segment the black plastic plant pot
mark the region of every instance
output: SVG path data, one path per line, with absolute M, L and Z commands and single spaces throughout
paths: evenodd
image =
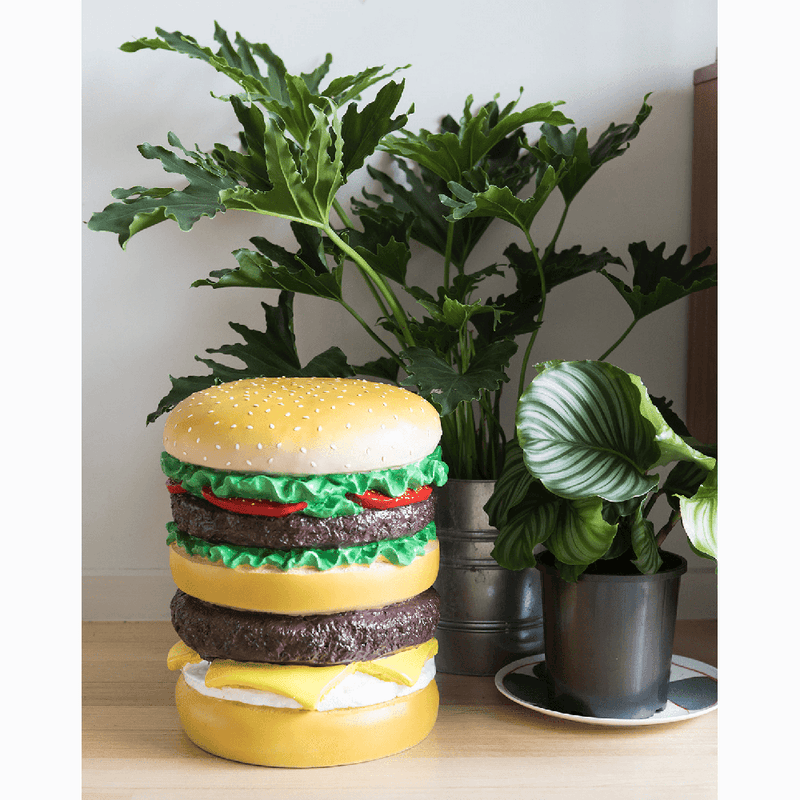
M 666 707 L 680 580 L 687 567 L 687 560 L 675 554 L 662 552 L 663 564 L 659 573 L 644 576 L 629 562 L 618 564 L 598 562 L 604 570 L 627 574 L 584 573 L 576 582 L 566 582 L 559 577 L 551 553 L 541 553 L 537 565 L 542 577 L 545 658 L 551 707 L 562 712 L 584 716 L 624 719 L 645 719 Z

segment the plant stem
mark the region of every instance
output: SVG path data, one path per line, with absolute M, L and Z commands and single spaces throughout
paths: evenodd
M 663 526 L 656 537 L 656 543 L 658 547 L 661 547 L 668 534 L 681 518 L 681 515 L 679 511 L 675 511 L 670 517 L 669 521 Z
M 647 518 L 650 512 L 654 506 L 657 500 L 664 492 L 660 490 L 652 495 L 648 500 L 646 505 L 642 513 L 643 518 Z
M 528 230 L 524 232 L 538 271 L 540 280 L 541 304 L 536 327 L 532 333 L 525 352 L 521 370 L 517 397 L 520 398 L 523 393 L 525 385 L 525 379 L 528 362 L 538 331 L 541 326 L 544 314 L 547 289 L 542 260 L 540 260 L 539 256 Z
M 352 307 L 342 300 L 340 303 L 359 323 L 374 341 L 378 343 L 401 368 L 405 365 L 399 355 L 393 351 L 391 347 L 382 340 L 373 329 Z
M 363 273 L 369 277 L 388 304 L 395 321 L 403 335 L 404 340 L 407 346 L 414 346 L 415 342 L 408 325 L 406 316 L 396 297 L 389 286 L 377 272 L 346 242 L 335 232 L 331 226 L 327 224 L 324 228 L 326 233 L 336 245 L 352 259 Z
M 356 228 L 346 213 L 338 200 L 334 198 L 333 203 L 333 207 L 342 222 L 346 228 L 353 230 Z
M 552 253 L 554 249 L 563 227 L 570 207 L 571 201 L 566 203 L 556 230 L 552 239 L 546 250 L 543 258 L 543 262 L 546 262 L 549 257 Z
M 444 270 L 443 287 L 444 285 L 445 292 L 449 286 L 450 280 L 450 266 L 452 255 L 452 249 L 454 233 L 454 222 L 449 220 L 448 224 L 446 244 Z
M 602 355 L 596 360 L 603 361 L 607 358 L 610 353 L 614 351 L 617 347 L 627 336 L 631 331 L 636 324 L 638 320 L 634 319 L 628 327 L 614 344 Z

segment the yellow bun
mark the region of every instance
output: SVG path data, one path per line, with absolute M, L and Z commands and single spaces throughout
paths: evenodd
M 400 752 L 422 741 L 433 728 L 438 712 L 439 696 L 435 681 L 431 681 L 424 689 L 388 702 L 359 708 L 321 711 L 255 706 L 208 697 L 190 688 L 181 674 L 176 686 L 176 704 L 185 733 L 201 749 L 227 759 L 256 765 L 280 767 L 318 767 L 357 763 L 380 758 Z
M 166 419 L 163 439 L 165 452 L 184 462 L 221 470 L 299 475 L 361 472 L 398 467 L 419 461 L 434 450 L 441 436 L 441 422 L 435 407 L 417 395 L 393 385 L 352 379 L 328 378 L 257 378 L 231 382 L 194 393 L 176 406 Z
M 185 593 L 213 604 L 267 613 L 302 615 L 380 607 L 411 598 L 433 586 L 439 567 L 439 548 L 438 539 L 427 543 L 425 552 L 406 566 L 397 566 L 384 561 L 377 561 L 369 565 L 344 566 L 322 571 L 309 568 L 301 568 L 283 571 L 273 567 L 256 569 L 240 567 L 232 568 L 197 557 L 191 557 L 173 544 L 169 549 L 170 566 L 174 582 Z

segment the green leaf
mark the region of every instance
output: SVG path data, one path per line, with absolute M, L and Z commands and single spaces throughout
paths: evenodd
M 398 383 L 399 365 L 394 359 L 387 357 L 380 357 L 361 365 L 353 365 L 352 369 L 356 375 L 365 375 L 375 377 L 393 383 Z
M 268 117 L 263 121 L 267 171 L 273 188 L 268 191 L 255 191 L 242 187 L 231 188 L 221 193 L 220 199 L 228 208 L 252 211 L 321 227 L 327 226 L 335 194 L 343 181 L 341 173 L 342 141 L 334 119 L 336 141 L 333 158 L 328 152 L 333 143 L 326 115 L 318 109 L 311 108 L 315 121 L 309 135 L 307 146 L 297 162 L 288 141 L 276 121 Z
M 499 531 L 492 554 L 497 563 L 508 569 L 516 570 L 536 566 L 534 548 L 541 543 L 555 556 L 561 577 L 567 580 L 575 580 L 587 565 L 603 557 L 611 548 L 618 530 L 617 522 L 608 522 L 604 517 L 604 503 L 598 497 L 581 500 L 568 500 L 552 493 L 538 480 L 534 478 L 526 467 L 524 453 L 518 441 L 514 439 L 507 443 L 504 463 L 492 496 L 485 507 L 491 525 Z
M 541 284 L 533 254 L 512 243 L 504 252 L 516 277 L 516 287 L 514 293 L 487 300 L 486 304 L 509 313 L 503 317 L 495 328 L 490 328 L 486 319 L 475 319 L 475 326 L 480 336 L 491 340 L 495 338 L 510 338 L 533 332 L 537 326 L 537 317 L 541 304 Z M 596 252 L 586 254 L 581 252 L 581 246 L 577 245 L 568 249 L 551 253 L 542 264 L 548 293 L 557 286 L 591 272 L 599 271 L 609 263 L 623 263 L 604 248 Z
M 559 183 L 559 189 L 566 203 L 570 204 L 588 181 L 604 163 L 622 155 L 629 147 L 631 142 L 638 134 L 641 126 L 648 117 L 653 108 L 647 104 L 648 94 L 645 99 L 633 123 L 619 125 L 612 123 L 600 136 L 593 146 L 588 146 L 588 136 L 586 127 L 579 131 L 575 128 L 563 132 L 553 125 L 548 123 L 543 124 L 541 128 L 542 135 L 537 143 L 531 150 L 541 161 L 540 173 L 549 167 L 558 167 L 564 163 L 568 166 Z
M 129 239 L 136 233 L 169 218 L 175 220 L 183 231 L 190 230 L 202 216 L 214 217 L 218 212 L 225 212 L 225 206 L 220 199 L 220 193 L 236 185 L 235 181 L 226 174 L 210 158 L 196 151 L 185 150 L 175 134 L 169 133 L 169 142 L 187 154 L 191 160 L 184 159 L 164 147 L 142 144 L 138 149 L 145 158 L 159 160 L 166 172 L 183 175 L 190 182 L 186 189 L 179 190 L 164 188 L 148 189 L 136 187 L 127 190 L 119 189 L 112 194 L 123 202 L 109 204 L 100 212 L 93 214 L 88 223 L 89 230 L 118 233 L 118 240 L 123 250 Z
M 365 159 L 374 152 L 382 138 L 391 132 L 400 129 L 408 120 L 407 115 L 401 115 L 393 119 L 391 117 L 401 97 L 405 82 L 397 83 L 391 81 L 381 88 L 374 101 L 359 110 L 354 102 L 350 104 L 342 120 L 341 133 L 343 140 L 342 171 L 345 177 L 363 166 Z
M 563 165 L 558 172 L 551 167 L 544 171 L 531 197 L 522 200 L 515 196 L 508 187 L 490 186 L 483 191 L 473 192 L 455 181 L 447 184 L 453 195 L 452 199 L 444 195 L 440 197 L 441 202 L 452 210 L 449 220 L 457 221 L 469 217 L 482 216 L 502 219 L 524 231 L 529 230 L 535 217 L 557 185 L 563 170 Z
M 539 481 L 534 480 L 525 466 L 522 452 L 516 439 L 511 439 L 506 444 L 503 464 L 492 495 L 484 508 L 488 516 L 489 524 L 499 530 L 491 556 L 506 569 L 517 570 L 536 566 L 535 547 L 545 542 L 552 533 L 561 499 L 547 491 Z
M 239 264 L 238 268 L 212 271 L 209 278 L 196 281 L 191 286 L 210 286 L 214 288 L 233 287 L 247 287 L 279 289 L 342 302 L 342 265 L 337 265 L 332 271 L 328 269 L 321 236 L 316 228 L 292 222 L 291 227 L 301 247 L 296 253 L 292 253 L 262 237 L 252 237 L 251 242 L 257 247 L 258 253 L 241 247 L 232 253 Z
M 406 273 L 411 254 L 408 242 L 408 220 L 393 218 L 383 220 L 374 216 L 370 212 L 359 217 L 364 230 L 352 228 L 337 232 L 376 272 L 395 281 L 404 286 L 406 281 Z
M 710 252 L 710 247 L 695 255 L 687 263 L 681 263 L 687 246 L 679 246 L 672 256 L 664 257 L 666 243 L 662 243 L 650 252 L 645 242 L 632 243 L 628 248 L 634 267 L 631 286 L 604 270 L 602 272 L 630 307 L 636 321 L 664 307 L 693 293 L 717 285 L 717 264 L 704 264 Z
M 470 110 L 471 96 L 465 105 L 464 117 L 458 134 L 451 131 L 435 133 L 422 129 L 418 135 L 404 130 L 402 136 L 387 136 L 380 147 L 399 158 L 412 160 L 434 173 L 447 182 L 460 182 L 465 174 L 478 167 L 494 147 L 509 135 L 526 124 L 546 122 L 555 125 L 567 124 L 572 121 L 555 109 L 555 103 L 541 103 L 519 112 L 511 112 L 516 103 L 510 104 L 502 113 L 492 120 L 492 107 L 483 106 L 473 117 Z
M 347 362 L 344 354 L 338 347 L 332 347 L 315 357 L 303 369 L 297 354 L 293 325 L 293 293 L 281 292 L 277 306 L 271 306 L 266 303 L 261 303 L 265 316 L 265 331 L 257 331 L 237 323 L 228 324 L 244 341 L 240 343 L 205 350 L 210 354 L 221 354 L 235 358 L 243 363 L 244 367 L 232 367 L 212 359 L 195 356 L 196 360 L 206 365 L 211 371 L 207 375 L 176 378 L 170 377 L 172 389 L 159 403 L 155 411 L 146 417 L 148 424 L 170 410 L 191 393 L 216 384 L 245 378 L 258 377 L 306 376 L 311 377 L 351 377 L 355 374 Z
M 252 98 L 273 98 L 284 104 L 289 102 L 286 79 L 287 71 L 282 61 L 266 44 L 250 43 L 238 34 L 235 39 L 236 47 L 232 45 L 225 30 L 216 23 L 214 38 L 221 46 L 215 54 L 209 47 L 203 47 L 192 37 L 177 31 L 168 32 L 160 28 L 155 28 L 159 38 L 143 38 L 122 44 L 121 49 L 125 52 L 134 52 L 144 49 L 162 49 L 177 52 L 203 61 L 238 84 Z M 320 71 L 326 71 L 326 64 L 331 63 L 328 55 L 325 63 L 309 76 L 304 76 L 311 88 Z M 264 62 L 265 72 L 258 65 L 255 55 Z
M 661 487 L 673 511 L 680 511 L 679 496 L 691 497 L 695 494 L 709 473 L 707 468 L 693 461 L 679 461 L 670 471 Z
M 716 462 L 714 458 L 703 453 L 693 447 L 669 426 L 661 413 L 651 399 L 649 393 L 639 377 L 628 373 L 628 375 L 633 385 L 638 389 L 640 396 L 640 414 L 655 428 L 655 443 L 659 451 L 659 456 L 652 466 L 661 466 L 676 461 L 687 461 L 696 463 L 708 470 L 713 469 Z
M 332 100 L 337 107 L 341 107 L 360 96 L 367 88 L 381 81 L 391 77 L 403 69 L 407 69 L 410 65 L 396 68 L 388 72 L 381 72 L 383 67 L 372 67 L 364 70 L 354 75 L 334 78 L 322 93 L 323 96 Z
M 601 558 L 609 549 L 617 532 L 617 525 L 608 524 L 603 518 L 602 513 L 603 502 L 598 496 L 583 499 L 563 500 L 558 509 L 558 516 L 551 534 L 546 541 L 547 548 L 561 562 L 572 565 L 583 565 L 590 564 Z
M 641 399 L 638 388 L 624 371 L 605 362 L 562 362 L 547 368 L 533 380 L 519 401 L 516 419 L 517 433 L 528 469 L 552 492 L 566 498 L 577 499 L 597 496 L 617 503 L 645 494 L 658 484 L 658 476 L 649 474 L 648 470 L 655 465 L 661 452 L 655 441 L 655 427 L 639 410 Z
M 445 218 L 449 212 L 439 198 L 447 190 L 447 186 L 439 177 L 427 170 L 420 168 L 418 174 L 402 160 L 396 158 L 395 162 L 404 175 L 405 184 L 395 180 L 388 174 L 368 165 L 368 174 L 380 183 L 387 199 L 363 190 L 363 195 L 372 205 L 353 199 L 352 205 L 363 221 L 367 216 L 378 222 L 393 226 L 404 225 L 408 230 L 408 237 L 433 250 L 444 257 L 447 251 L 449 225 Z M 463 220 L 452 231 L 451 258 L 455 264 L 463 266 L 472 250 L 493 219 L 476 217 Z
M 633 562 L 642 574 L 654 574 L 660 569 L 663 563 L 658 548 L 653 523 L 642 515 L 644 498 L 637 508 L 630 522 L 630 536 L 635 558 Z
M 504 460 L 491 497 L 484 507 L 489 519 L 489 524 L 493 527 L 501 529 L 507 524 L 508 516 L 513 512 L 514 508 L 524 501 L 534 480 L 525 465 L 522 451 L 516 438 L 512 438 L 507 442 L 504 452 Z
M 517 348 L 516 344 L 509 340 L 494 343 L 478 353 L 471 362 L 466 372 L 462 373 L 452 367 L 445 359 L 426 348 L 412 347 L 402 352 L 401 356 L 408 362 L 406 368 L 408 377 L 400 382 L 404 386 L 416 386 L 422 396 L 429 400 L 443 415 L 449 414 L 461 403 L 477 399 L 484 390 L 493 391 L 509 380 L 505 370 Z
M 498 533 L 491 555 L 499 565 L 507 569 L 518 570 L 536 566 L 535 547 L 548 541 L 557 528 L 560 509 L 565 501 L 550 494 L 549 500 L 543 501 L 537 498 L 529 497 L 516 506 Z
M 296 268 L 286 263 L 275 263 L 260 253 L 241 248 L 233 253 L 239 265 L 238 269 L 230 270 L 226 269 L 212 272 L 211 278 L 194 282 L 193 286 L 207 285 L 216 288 L 236 286 L 278 289 L 341 301 L 342 297 L 342 271 L 340 267 L 334 271 L 321 274 L 314 272 L 309 266 L 302 263 Z
M 717 559 L 717 505 L 718 499 L 717 476 L 716 465 L 708 474 L 703 483 L 692 496 L 679 496 L 682 522 L 693 549 L 702 556 Z

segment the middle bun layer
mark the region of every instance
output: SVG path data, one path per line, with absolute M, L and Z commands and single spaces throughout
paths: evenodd
M 378 658 L 404 648 L 419 645 L 433 638 L 439 619 L 440 600 L 436 591 L 431 588 L 405 601 L 381 607 L 331 614 L 300 616 L 256 613 L 219 606 L 200 600 L 178 590 L 171 603 L 172 624 L 180 639 L 207 661 L 219 658 L 245 662 L 320 665 L 341 664 Z
M 181 530 L 197 538 L 213 543 L 224 543 L 249 547 L 262 547 L 286 550 L 296 548 L 333 548 L 403 537 L 421 530 L 434 520 L 434 496 L 413 505 L 381 510 L 365 509 L 360 514 L 326 518 L 312 517 L 298 512 L 284 517 L 261 517 L 228 512 L 192 495 L 187 493 L 171 495 L 173 519 Z

